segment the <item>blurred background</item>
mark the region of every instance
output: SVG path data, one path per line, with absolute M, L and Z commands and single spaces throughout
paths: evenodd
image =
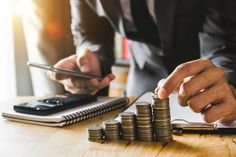
M 45 73 L 45 71 L 33 68 L 29 69 L 26 64 L 28 60 L 35 62 L 49 64 L 53 65 L 59 60 L 74 53 L 74 49 L 73 42 L 70 30 L 70 11 L 69 0 L 0 0 L 0 18 L 2 19 L 0 25 L 0 44 L 1 50 L 0 65 L 0 80 L 1 84 L 0 91 L 0 101 L 17 96 L 34 95 L 38 96 L 51 95 L 64 92 L 62 86 L 48 79 Z
M 75 53 L 75 49 L 71 32 L 70 25 L 71 21 L 70 4 L 70 0 L 0 0 L 0 19 L 2 19 L 0 23 L 0 51 L 1 55 L 0 60 L 0 81 L 1 85 L 0 90 L 0 102 L 16 96 L 27 96 L 31 95 L 40 96 L 47 96 L 64 93 L 65 92 L 63 88 L 60 84 L 56 83 L 48 78 L 45 71 L 34 68 L 30 68 L 26 65 L 27 61 L 53 65 L 61 59 Z M 121 96 L 125 95 L 126 85 L 129 66 L 129 61 L 130 55 L 129 44 L 129 40 L 117 34 L 115 36 L 115 45 L 114 49 L 115 53 L 116 63 L 112 68 L 112 72 L 116 75 L 116 79 L 110 83 L 109 96 Z

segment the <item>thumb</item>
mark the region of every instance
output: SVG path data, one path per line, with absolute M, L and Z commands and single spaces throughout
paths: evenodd
M 82 64 L 79 66 L 79 68 L 82 73 L 86 73 L 91 72 L 91 67 L 90 67 L 88 62 L 86 62 Z
M 90 62 L 90 53 L 89 55 L 90 51 L 87 49 L 85 49 L 83 53 L 82 51 L 82 53 L 77 59 L 77 63 L 79 67 L 80 71 L 86 73 L 91 71 Z

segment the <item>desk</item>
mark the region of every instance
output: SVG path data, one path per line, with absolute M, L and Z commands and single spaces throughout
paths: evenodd
M 107 142 L 101 143 L 89 142 L 87 139 L 87 135 L 86 128 L 90 125 L 100 123 L 105 120 L 110 119 L 117 115 L 123 109 L 118 109 L 118 110 L 72 125 L 60 128 L 54 127 L 49 127 L 13 122 L 0 118 L 0 157 L 12 157 L 16 156 L 31 157 L 35 156 L 50 157 L 62 157 L 67 156 L 86 157 L 90 157 L 94 156 L 99 157 L 114 157 L 118 156 L 131 157 L 137 157 L 139 156 L 144 157 L 165 156 L 184 157 L 182 156 L 194 157 L 207 156 L 214 157 L 218 156 L 223 157 L 236 157 L 236 135 L 209 135 L 189 134 L 185 134 L 181 136 L 174 136 L 174 141 L 165 146 L 163 146 L 155 142 L 141 142 L 137 141 L 129 142 L 125 141 L 115 142 Z M 11 108 L 13 104 L 31 100 L 36 98 L 28 97 L 20 97 L 0 104 L 1 113 L 4 109 Z

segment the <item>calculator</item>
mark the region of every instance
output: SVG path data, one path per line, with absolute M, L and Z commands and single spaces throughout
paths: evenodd
M 49 98 L 32 101 L 16 105 L 13 107 L 16 112 L 29 114 L 38 115 L 48 115 L 66 110 L 71 108 L 85 105 L 89 103 L 97 101 L 97 97 L 96 95 L 82 94 L 74 94 L 68 93 L 64 95 L 58 95 L 53 97 L 49 97 Z

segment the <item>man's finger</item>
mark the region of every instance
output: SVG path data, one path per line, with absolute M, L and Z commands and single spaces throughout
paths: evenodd
M 72 55 L 70 56 L 65 58 L 56 63 L 56 64 L 52 67 L 62 69 L 66 69 L 71 70 L 76 69 L 78 68 L 76 64 L 75 65 L 77 56 L 76 55 Z M 55 72 L 48 71 L 47 74 L 49 78 L 55 81 L 60 82 L 58 81 L 66 79 L 71 78 L 65 75 L 60 74 Z
M 91 54 L 92 53 L 89 49 L 85 49 L 81 51 L 78 58 L 77 59 L 77 63 L 81 71 L 81 72 L 88 73 L 86 72 L 91 72 L 91 66 L 93 66 L 89 64 L 91 63 L 90 58 L 92 57 Z
M 224 76 L 224 70 L 220 69 L 222 68 L 218 68 L 214 67 L 216 68 L 211 68 L 207 69 L 203 72 L 199 73 L 201 74 L 196 75 L 187 81 L 181 84 L 181 88 L 179 90 L 179 102 L 181 106 L 185 106 L 187 105 L 187 101 L 190 97 L 194 97 L 194 96 L 199 94 L 200 93 L 204 90 L 209 88 L 215 84 L 218 84 L 219 78 L 225 77 Z
M 207 123 L 211 123 L 216 121 L 220 119 L 225 116 L 226 116 L 225 110 L 225 106 L 227 106 L 227 104 L 223 102 L 219 104 L 218 104 L 208 108 L 208 109 L 203 112 L 204 118 L 204 119 Z
M 90 56 L 86 55 L 84 56 L 83 56 L 80 58 L 78 64 L 79 62 L 78 66 L 79 64 L 80 71 L 86 73 L 86 72 L 90 72 L 91 70 L 90 66 L 89 65 L 90 62 L 88 57 Z
M 223 117 L 225 118 L 220 119 L 220 122 L 223 123 L 229 123 L 234 122 L 236 118 L 236 114 L 234 113 L 232 114 L 231 114 L 227 116 Z
M 106 87 L 110 84 L 111 81 L 115 79 L 115 75 L 111 74 L 107 75 L 104 79 L 99 82 L 99 89 L 102 89 Z
M 70 77 L 65 75 L 59 74 L 55 72 L 49 71 L 47 71 L 47 76 L 51 79 L 55 81 L 60 82 L 60 80 L 62 80 L 70 78 Z
M 201 72 L 210 67 L 213 67 L 214 65 L 210 60 L 206 59 L 199 59 L 197 60 L 196 60 L 184 63 L 179 66 L 171 73 L 160 87 L 158 91 L 158 94 L 159 98 L 164 99 L 170 95 L 175 89 L 184 79 L 184 78 L 195 75 Z
M 225 94 L 226 93 L 222 93 L 222 87 L 224 87 L 220 85 L 216 85 L 202 92 L 197 95 L 192 97 L 189 99 L 188 99 L 187 103 L 191 109 L 195 112 L 199 113 L 200 112 L 210 104 L 213 104 L 217 102 L 222 102 L 224 98 Z
M 63 59 L 62 59 L 53 66 L 54 68 L 67 69 L 71 70 L 74 69 L 78 69 L 77 65 L 75 64 L 76 62 L 77 55 L 72 55 L 68 57 L 67 57 Z
M 224 78 L 224 70 L 220 68 L 210 68 L 206 70 L 198 75 L 197 75 L 193 77 L 188 81 L 184 83 L 183 84 L 183 92 L 189 97 L 194 95 L 198 93 L 203 89 L 204 89 L 208 88 L 213 85 L 219 81 L 219 78 Z

